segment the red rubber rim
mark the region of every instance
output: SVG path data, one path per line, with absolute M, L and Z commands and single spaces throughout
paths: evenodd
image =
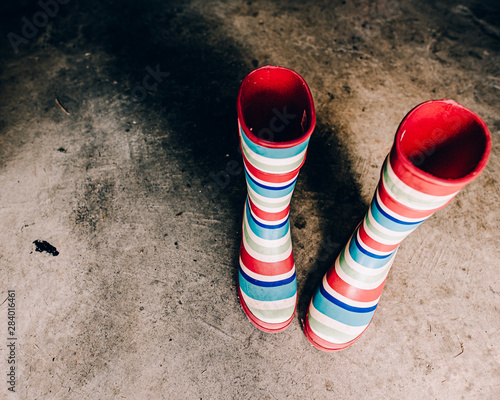
M 316 117 L 313 99 L 309 87 L 303 78 L 296 72 L 290 69 L 278 66 L 267 65 L 256 69 L 249 73 L 244 79 L 239 90 L 237 100 L 237 113 L 239 122 L 246 135 L 250 140 L 258 145 L 270 148 L 287 148 L 295 146 L 303 142 L 309 138 L 313 132 L 316 124 Z M 300 137 L 291 141 L 279 142 L 273 142 L 262 139 L 256 136 L 248 127 L 243 116 L 242 101 L 242 91 L 245 86 L 245 82 L 251 79 L 256 75 L 258 76 L 269 72 L 270 71 L 278 71 L 284 74 L 289 74 L 294 76 L 303 86 L 307 97 L 309 116 L 311 120 L 309 124 L 309 129 Z
M 393 147 L 390 154 L 393 166 L 403 171 L 407 171 L 418 178 L 419 183 L 422 187 L 416 189 L 435 195 L 444 195 L 452 193 L 459 190 L 472 181 L 480 174 L 487 164 L 491 149 L 491 134 L 485 122 L 475 113 L 466 107 L 453 100 L 445 99 L 440 100 L 432 100 L 424 102 L 416 106 L 407 114 L 398 127 Z M 405 131 L 404 127 L 412 122 L 414 116 L 420 114 L 421 110 L 428 110 L 436 109 L 437 115 L 444 109 L 451 110 L 457 114 L 461 114 L 465 120 L 465 118 L 473 120 L 480 126 L 485 143 L 482 156 L 472 171 L 466 175 L 460 178 L 446 179 L 438 177 L 424 171 L 412 164 L 403 151 L 401 142 Z

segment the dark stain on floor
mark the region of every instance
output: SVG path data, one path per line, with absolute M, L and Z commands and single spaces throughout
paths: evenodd
M 32 243 L 36 245 L 35 251 L 38 252 L 45 252 L 53 256 L 57 256 L 59 255 L 59 251 L 57 251 L 56 247 L 55 247 L 46 241 L 42 240 L 36 240 Z

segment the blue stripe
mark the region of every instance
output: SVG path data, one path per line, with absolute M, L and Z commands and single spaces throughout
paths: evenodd
M 295 185 L 297 178 L 296 178 L 290 183 L 284 186 L 279 186 L 277 187 L 264 185 L 258 182 L 254 179 L 251 177 L 249 173 L 246 173 L 247 178 L 248 178 L 258 186 L 268 190 L 273 190 L 277 191 L 278 190 L 282 190 L 288 188 L 293 185 Z
M 313 298 L 314 307 L 323 314 L 337 321 L 349 326 L 363 326 L 369 324 L 375 311 L 360 313 L 349 311 L 331 302 L 323 296 L 319 288 L 318 288 Z
M 252 298 L 256 300 L 263 301 L 275 301 L 287 299 L 294 296 L 297 291 L 297 284 L 296 279 L 289 283 L 281 286 L 275 287 L 266 287 L 255 285 L 245 279 L 240 270 L 239 273 L 239 285 L 241 290 L 247 295 Z
M 252 220 L 259 226 L 266 229 L 278 229 L 284 227 L 288 222 L 288 217 L 286 220 L 279 224 L 273 225 L 267 225 L 262 223 L 256 219 L 254 217 L 251 211 L 248 200 L 246 203 L 247 211 L 247 213 L 251 216 Z
M 420 224 L 426 220 L 427 218 L 424 219 L 419 221 L 413 222 L 403 221 L 396 218 L 390 215 L 384 211 L 380 205 L 375 195 L 374 197 L 374 201 L 379 212 L 384 216 L 390 220 L 396 223 L 404 225 L 416 225 Z
M 395 232 L 407 232 L 415 228 L 416 223 L 410 225 L 398 222 L 394 222 L 395 219 L 386 217 L 385 213 L 381 212 L 380 206 L 377 203 L 376 198 L 374 198 L 371 204 L 371 211 L 374 218 L 379 224 L 388 229 Z M 424 221 L 418 222 L 420 223 Z
M 289 230 L 289 220 L 288 218 L 283 222 L 277 225 L 267 225 L 260 222 L 256 220 L 251 212 L 248 202 L 246 204 L 246 213 L 247 217 L 246 219 L 249 227 L 254 234 L 263 239 L 270 240 L 274 240 L 283 238 L 287 234 Z
M 394 255 L 395 254 L 395 250 L 387 256 L 383 256 L 383 258 L 379 258 L 382 256 L 373 257 L 370 253 L 365 250 L 360 248 L 356 238 L 357 234 L 357 230 L 353 236 L 354 240 L 351 239 L 348 250 L 350 255 L 354 261 L 363 266 L 367 268 L 376 269 L 381 268 L 387 265 L 387 264 Z
M 253 142 L 247 137 L 241 128 L 241 136 L 245 143 L 253 152 L 257 154 L 265 157 L 277 159 L 288 158 L 295 156 L 299 154 L 306 149 L 309 142 L 309 138 L 303 142 L 295 146 L 287 148 L 269 148 L 258 145 Z
M 328 300 L 338 306 L 348 311 L 360 313 L 365 313 L 374 311 L 377 307 L 377 305 L 376 305 L 369 307 L 364 308 L 356 307 L 351 306 L 335 298 L 327 292 L 322 283 L 320 286 L 320 291 L 323 296 Z
M 265 287 L 275 287 L 284 285 L 288 284 L 292 282 L 296 279 L 296 275 L 295 273 L 290 277 L 286 279 L 275 281 L 261 281 L 253 278 L 248 275 L 242 270 L 240 265 L 240 273 L 243 277 L 244 279 L 253 284 L 258 286 Z
M 364 254 L 372 258 L 379 259 L 385 259 L 391 256 L 392 255 L 392 251 L 390 254 L 384 255 L 378 255 L 370 252 L 363 248 L 360 244 L 357 237 L 357 234 L 359 230 L 356 230 L 356 234 L 352 236 L 354 236 L 354 240 L 358 250 L 360 251 Z
M 251 179 L 246 170 L 245 171 L 245 175 L 247 179 L 247 185 L 260 195 L 264 197 L 271 198 L 281 198 L 286 196 L 291 193 L 294 189 L 294 185 L 291 185 L 284 188 L 274 188 L 274 190 L 265 189 Z

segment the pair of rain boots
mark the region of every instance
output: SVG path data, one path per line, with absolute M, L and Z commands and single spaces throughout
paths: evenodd
M 378 185 L 368 211 L 313 295 L 303 322 L 304 333 L 313 346 L 328 352 L 342 350 L 355 342 L 370 324 L 400 243 L 433 213 L 449 204 L 460 190 L 479 176 L 486 165 L 491 147 L 490 132 L 481 118 L 465 107 L 451 100 L 435 100 L 422 103 L 409 112 L 398 128 L 392 148 L 383 164 Z M 290 325 L 294 317 L 297 301 L 297 285 L 289 222 L 289 205 L 299 172 L 305 161 L 308 143 L 315 126 L 315 110 L 310 90 L 302 77 L 292 70 L 274 66 L 265 66 L 251 72 L 243 81 L 238 95 L 237 106 L 239 133 L 248 193 L 243 212 L 242 239 L 239 258 L 238 293 L 241 305 L 249 320 L 263 332 L 281 332 Z

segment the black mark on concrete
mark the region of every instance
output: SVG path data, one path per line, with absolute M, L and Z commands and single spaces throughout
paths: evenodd
M 307 223 L 306 219 L 301 215 L 299 215 L 296 219 L 295 217 L 294 226 L 298 229 L 302 229 L 306 227 Z
M 40 240 L 36 240 L 32 243 L 34 243 L 36 247 L 35 251 L 40 252 L 46 252 L 54 256 L 60 255 L 56 248 L 46 241 Z

